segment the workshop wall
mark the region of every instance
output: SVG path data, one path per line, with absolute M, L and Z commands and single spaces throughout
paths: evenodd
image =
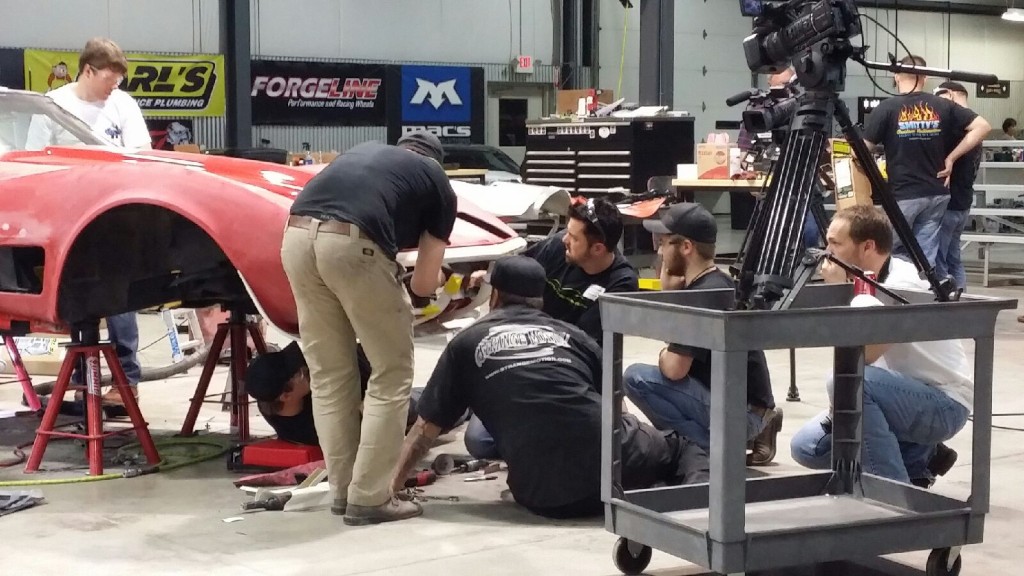
M 740 15 L 738 3 L 716 0 L 678 0 L 675 9 L 675 54 L 674 107 L 696 115 L 696 133 L 698 137 L 712 131 L 717 120 L 739 120 L 741 107 L 729 109 L 724 102 L 726 98 L 749 87 L 752 79 L 746 68 L 741 45 L 751 28 L 751 20 Z M 1005 22 L 997 17 L 957 15 L 862 8 L 860 12 L 873 17 L 895 32 L 911 51 L 922 56 L 933 66 L 994 73 L 1002 79 L 1011 81 L 1011 99 L 971 99 L 972 107 L 996 125 L 1006 117 L 1024 117 L 1024 25 Z M 639 62 L 639 2 L 633 1 L 634 8 L 626 10 L 618 0 L 601 0 L 600 65 L 598 72 L 601 87 L 616 89 L 615 94 L 636 102 L 638 96 Z M 872 84 L 863 67 L 852 63 L 848 68 L 847 88 L 844 99 L 855 115 L 857 96 L 885 95 Z M 871 47 L 869 58 L 883 62 L 889 52 L 902 56 L 904 50 L 879 27 L 871 23 L 864 31 L 863 42 Z M 880 72 L 875 78 L 881 87 L 892 90 L 891 76 Z M 942 80 L 929 80 L 929 90 Z M 624 44 L 625 60 L 621 61 Z
M 553 63 L 552 0 L 509 0 L 505 2 L 470 0 L 317 0 L 250 0 L 253 56 L 280 56 L 413 61 L 508 63 L 517 54 L 533 55 L 537 64 Z M 89 37 L 107 35 L 129 50 L 163 52 L 215 52 L 219 50 L 219 2 L 210 0 L 0 0 L 0 43 L 9 46 L 80 49 Z

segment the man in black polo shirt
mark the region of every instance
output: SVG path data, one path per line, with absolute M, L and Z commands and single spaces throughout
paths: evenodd
M 545 269 L 547 280 L 543 311 L 554 318 L 576 325 L 601 345 L 603 335 L 597 298 L 604 292 L 632 292 L 638 290 L 638 273 L 616 248 L 623 231 L 622 217 L 615 205 L 603 199 L 592 199 L 571 208 L 566 229 L 530 247 L 524 254 L 538 261 Z
M 670 344 L 660 352 L 657 365 L 635 364 L 625 369 L 623 385 L 626 394 L 658 428 L 673 430 L 690 439 L 706 451 L 710 450 L 711 351 L 674 344 Z M 645 228 L 655 234 L 659 253 L 663 259 L 661 278 L 662 290 L 690 290 L 735 289 L 734 281 L 714 264 L 717 226 L 713 216 L 698 203 L 680 203 L 672 206 L 658 219 L 644 221 Z M 747 365 L 747 387 L 748 411 L 745 425 L 752 452 L 748 457 L 748 465 L 765 465 L 772 461 L 776 453 L 776 438 L 782 424 L 782 411 L 775 407 L 765 356 L 762 351 L 750 351 Z
M 520 255 L 498 259 L 491 274 L 490 313 L 462 331 L 448 344 L 423 392 L 418 407 L 421 416 L 408 436 L 392 483 L 395 491 L 401 488 L 410 471 L 426 456 L 441 429 L 452 425 L 468 406 L 494 436 L 499 450 L 509 467 L 508 486 L 517 503 L 538 514 L 557 519 L 601 514 L 601 350 L 591 338 L 575 326 L 552 318 L 540 310 L 546 282 L 544 270 L 536 261 Z M 708 481 L 707 455 L 694 444 L 673 434 L 659 431 L 627 414 L 623 415 L 622 480 L 624 489 L 650 487 L 660 482 L 671 484 Z
M 935 266 L 938 250 L 940 225 L 950 199 L 949 184 L 955 162 L 979 145 L 990 129 L 989 123 L 975 113 L 946 99 L 924 92 L 926 76 L 910 73 L 896 73 L 894 79 L 899 95 L 885 100 L 871 113 L 864 131 L 865 142 L 870 149 L 881 143 L 884 147 L 889 185 L 904 217 L 930 265 Z M 905 65 L 926 66 L 925 60 L 918 56 L 907 56 L 899 62 Z M 894 255 L 908 257 L 908 251 L 899 243 L 893 250 Z
M 446 244 L 456 220 L 456 198 L 441 164 L 444 152 L 437 138 L 423 131 L 404 136 L 395 147 L 370 142 L 350 149 L 310 180 L 292 205 L 282 247 L 282 261 L 296 301 L 302 345 L 310 370 L 314 418 L 335 502 L 332 512 L 345 512 L 345 524 L 358 525 L 404 519 L 422 514 L 418 504 L 398 500 L 390 492 L 390 477 L 400 451 L 413 374 L 412 312 L 409 295 L 400 279 L 404 270 L 395 260 L 398 250 L 419 248 L 410 288 L 416 295 L 426 297 L 436 292 Z M 359 339 L 373 368 L 365 399 L 361 401 L 356 346 Z

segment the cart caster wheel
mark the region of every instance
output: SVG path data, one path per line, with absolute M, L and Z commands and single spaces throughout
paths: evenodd
M 958 554 L 951 568 L 949 568 L 948 560 L 949 560 L 950 548 L 934 549 L 930 554 L 927 561 L 926 570 L 927 576 L 958 576 L 961 570 L 962 556 Z
M 628 576 L 634 576 L 642 574 L 649 564 L 652 557 L 652 549 L 648 546 L 640 544 L 635 542 L 631 542 L 625 538 L 619 538 L 616 542 L 613 549 L 613 560 L 616 567 L 619 571 Z M 631 544 L 636 553 L 630 550 Z

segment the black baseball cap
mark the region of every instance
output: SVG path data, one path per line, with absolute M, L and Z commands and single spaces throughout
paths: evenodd
M 546 274 L 543 266 L 533 259 L 525 256 L 516 255 L 501 258 L 496 261 L 490 274 L 489 282 L 492 287 L 504 293 L 512 294 L 527 298 L 543 297 L 546 285 Z
M 245 384 L 247 393 L 255 400 L 269 402 L 277 399 L 285 389 L 287 382 L 300 371 L 306 363 L 298 342 L 292 342 L 283 349 L 277 352 L 269 352 L 259 356 L 250 363 L 246 372 Z
M 673 234 L 682 236 L 696 242 L 715 244 L 717 239 L 717 224 L 713 216 L 700 204 L 687 202 L 675 204 L 661 214 L 660 219 L 648 219 L 643 222 L 644 228 L 655 234 Z
M 443 163 L 444 155 L 444 149 L 439 139 L 432 133 L 425 131 L 416 131 L 403 136 L 397 141 L 398 146 L 410 149 L 420 154 L 435 159 L 439 164 Z
M 968 92 L 964 85 L 960 83 L 952 81 L 947 81 L 940 84 L 933 92 L 936 95 L 940 95 L 947 92 L 955 92 L 967 95 Z

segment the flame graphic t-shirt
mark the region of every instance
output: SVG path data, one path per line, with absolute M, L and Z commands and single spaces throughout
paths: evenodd
M 969 109 L 960 106 L 951 101 L 926 93 L 916 92 L 886 99 L 870 116 L 865 127 L 865 138 L 869 141 L 884 146 L 889 180 L 894 195 L 898 200 L 948 194 L 949 190 L 937 175 L 944 167 L 946 157 L 956 146 L 964 135 L 968 126 L 977 115 Z

